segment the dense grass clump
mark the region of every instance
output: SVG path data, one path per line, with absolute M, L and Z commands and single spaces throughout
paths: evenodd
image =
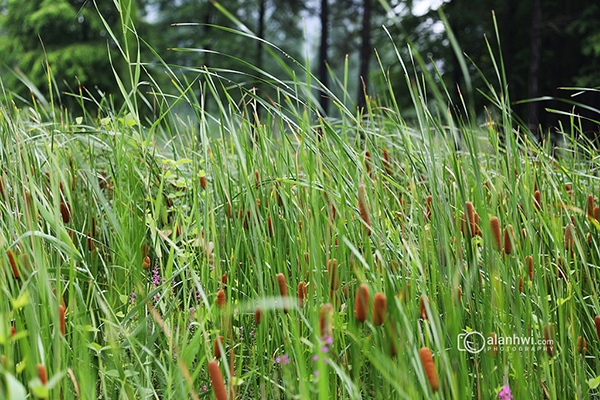
M 39 106 L 19 110 L 7 101 L 0 107 L 0 266 L 0 393 L 6 398 L 151 398 L 162 399 L 205 398 L 345 398 L 356 399 L 477 398 L 587 398 L 598 396 L 600 344 L 598 182 L 596 166 L 599 156 L 565 136 L 564 146 L 551 154 L 514 123 L 506 99 L 492 90 L 489 98 L 497 107 L 500 123 L 491 117 L 482 126 L 435 108 L 440 100 L 426 102 L 424 83 L 414 85 L 415 122 L 407 123 L 390 93 L 384 107 L 372 101 L 363 115 L 355 115 L 338 102 L 339 119 L 318 118 L 316 103 L 301 95 L 310 85 L 281 83 L 280 99 L 268 102 L 241 87 L 227 88 L 221 76 L 205 70 L 205 85 L 219 111 L 208 115 L 199 100 L 185 91 L 171 101 L 187 103 L 197 117 L 187 121 L 165 110 L 154 123 L 140 120 L 132 99 L 120 114 L 101 106 L 99 119 L 86 114 L 73 120 L 71 114 Z M 236 103 L 232 91 L 241 91 L 252 101 Z M 507 343 L 506 338 L 531 338 L 532 343 Z

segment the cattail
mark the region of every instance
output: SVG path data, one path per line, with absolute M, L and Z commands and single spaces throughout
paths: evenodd
M 287 297 L 288 297 L 288 291 L 285 277 L 282 273 L 278 273 L 276 276 L 278 285 L 279 287 L 280 294 L 282 298 L 283 304 L 283 309 L 285 313 L 288 313 L 289 309 Z
M 201 173 L 199 181 L 200 181 L 200 186 L 203 190 L 206 189 L 207 185 L 206 175 L 205 177 L 204 173 Z
M 216 299 L 216 303 L 217 307 L 222 308 L 226 305 L 226 295 L 224 291 L 222 289 L 218 291 Z
M 575 227 L 574 227 L 573 223 L 569 224 L 565 227 L 564 236 L 564 245 L 565 249 L 572 253 L 574 250 L 575 245 L 574 232 Z
M 422 347 L 419 353 L 422 365 L 425 372 L 430 385 L 433 392 L 439 391 L 439 384 L 438 377 L 431 351 L 428 347 Z
M 221 288 L 224 290 L 226 290 L 227 286 L 227 275 L 225 272 L 221 277 Z
M 468 232 L 470 236 L 475 236 L 477 232 L 477 227 L 474 207 L 472 203 L 471 202 L 467 202 L 465 203 L 466 209 L 466 214 L 469 232 Z
M 367 311 L 369 304 L 369 290 L 367 284 L 361 284 L 356 291 L 355 306 L 354 310 L 356 319 L 360 322 L 366 322 L 366 317 Z
M 490 227 L 494 241 L 494 248 L 499 251 L 502 249 L 501 227 L 500 226 L 499 219 L 495 216 L 494 216 L 490 218 Z
M 372 176 L 371 161 L 371 156 L 369 151 L 367 150 L 365 150 L 364 155 L 364 162 L 366 171 L 369 176 Z
M 594 207 L 595 209 L 594 202 L 594 198 L 593 194 L 589 194 L 588 196 L 587 207 L 587 214 L 589 218 L 594 218 Z
M 535 190 L 534 195 L 534 208 L 535 206 L 536 210 L 540 210 L 541 208 L 541 195 L 539 191 L 540 190 Z
M 374 295 L 373 304 L 373 309 L 372 320 L 374 325 L 377 326 L 381 325 L 385 322 L 386 318 L 387 306 L 387 300 L 385 294 L 379 292 Z
M 63 336 L 65 335 L 66 329 L 65 314 L 66 310 L 65 306 L 61 304 L 61 305 L 58 306 L 59 322 L 60 331 Z
M 545 349 L 547 353 L 550 357 L 552 357 L 554 353 L 554 340 L 553 342 L 554 334 L 553 325 L 550 323 L 545 326 L 544 327 L 543 332 L 544 330 Z
M 219 366 L 218 361 L 213 359 L 208 362 L 208 366 L 209 374 L 216 400 L 227 400 L 227 394 L 225 386 L 220 367 Z
M 321 307 L 319 317 L 319 325 L 321 338 L 329 338 L 333 337 L 333 315 L 334 309 L 331 303 L 326 303 Z
M 426 320 L 428 320 L 427 307 L 426 307 L 429 303 L 428 298 L 426 295 L 422 295 L 420 298 L 420 315 L 421 319 Z
M 431 216 L 431 209 L 432 197 L 430 194 L 426 199 L 426 219 L 429 220 L 430 220 Z
M 221 357 L 221 347 L 224 348 L 225 346 L 223 342 L 223 336 L 218 336 L 214 341 L 213 349 L 214 351 L 214 356 L 216 359 L 220 359 Z
M 331 290 L 336 290 L 339 286 L 340 282 L 339 277 L 337 273 L 337 259 L 329 259 L 327 262 L 327 266 L 328 278 Z
M 557 257 L 557 274 L 559 279 L 567 280 L 567 278 L 566 274 L 563 269 L 564 267 L 564 263 L 562 257 L 558 256 L 560 257 Z
M 46 367 L 42 364 L 37 364 L 37 373 L 39 378 L 42 383 L 42 385 L 46 385 L 47 383 L 47 374 Z
M 519 293 L 522 293 L 523 291 L 523 280 L 521 276 L 519 276 L 518 279 L 519 282 L 518 287 Z
M 392 173 L 392 169 L 389 155 L 388 150 L 385 146 L 382 151 L 383 153 L 383 163 L 385 170 L 388 175 L 391 175 Z
M 593 211 L 594 219 L 599 220 L 600 218 L 600 208 L 599 206 L 595 206 Z
M 5 369 L 7 369 L 7 359 L 5 355 L 3 353 L 2 356 L 0 358 L 0 362 Z
M 463 291 L 461 286 L 458 286 L 456 289 L 456 298 L 458 301 L 458 303 L 462 302 Z
M 490 336 L 492 343 L 493 344 L 492 349 L 494 356 L 497 354 L 498 349 L 497 340 L 497 336 L 495 332 L 491 332 L 490 335 Z
M 271 237 L 275 236 L 274 235 L 274 230 L 271 216 L 269 215 L 267 219 L 267 234 Z
M 262 308 L 259 306 L 258 305 L 255 309 L 255 321 L 257 325 L 262 321 L 263 313 Z
M 306 283 L 302 281 L 298 283 L 297 291 L 297 295 L 298 307 L 301 308 L 303 307 L 306 301 L 308 293 L 308 287 Z
M 534 266 L 534 260 L 532 256 L 530 255 L 525 257 L 525 264 L 526 264 L 528 268 L 528 272 L 530 280 L 533 280 Z
M 587 343 L 585 338 L 581 336 L 579 336 L 577 340 L 577 349 L 578 353 L 583 354 L 585 354 L 587 351 Z
M 600 340 L 600 315 L 598 315 L 594 317 L 594 322 L 596 329 L 598 339 Z
M 16 260 L 14 253 L 10 248 L 8 251 L 7 249 L 7 254 L 12 270 L 14 279 L 20 279 L 20 275 Z
M 365 185 L 361 182 L 358 189 L 358 205 L 360 216 L 365 225 L 367 235 L 370 235 L 372 232 L 371 226 L 372 227 L 368 208 L 366 200 Z
M 504 254 L 508 255 L 512 253 L 513 251 L 513 241 L 512 237 L 514 236 L 514 230 L 512 226 L 513 225 L 509 225 L 505 227 L 504 232 Z
M 62 219 L 65 224 L 69 223 L 70 219 L 70 208 L 69 206 L 64 203 L 66 202 L 61 201 L 60 206 L 60 211 L 62 218 Z
M 17 332 L 15 326 L 11 326 L 10 329 L 11 332 L 10 336 L 13 337 L 15 336 Z
M 145 256 L 142 263 L 143 269 L 147 269 L 146 270 L 150 269 L 151 265 L 151 261 L 149 256 Z

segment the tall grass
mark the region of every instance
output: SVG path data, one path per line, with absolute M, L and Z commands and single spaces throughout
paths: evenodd
M 444 88 L 431 89 L 436 80 L 424 70 L 415 75 L 419 59 L 398 59 L 404 66 L 417 120 L 406 122 L 391 92 L 372 100 L 361 116 L 324 88 L 341 118 L 321 118 L 308 84 L 298 79 L 279 80 L 258 69 L 254 78 L 277 89 L 278 98 L 265 99 L 249 87 L 231 83 L 223 70 L 198 69 L 189 81 L 164 64 L 174 88 L 154 87 L 157 107 L 154 121 L 143 121 L 138 38 L 121 47 L 132 69 L 122 86 L 127 105 L 119 112 L 99 102 L 99 118 L 72 110 L 57 115 L 35 103 L 20 110 L 7 100 L 0 106 L 0 213 L 0 290 L 0 393 L 6 398 L 220 398 L 395 398 L 494 399 L 507 384 L 515 398 L 589 398 L 598 396 L 600 338 L 597 333 L 599 256 L 598 187 L 593 154 L 567 137 L 559 158 L 530 140 L 528 134 L 513 121 L 502 75 L 485 90 L 500 117 L 481 124 L 445 110 Z M 523 350 L 497 343 L 476 354 L 465 351 L 459 337 L 477 331 L 487 338 L 526 337 L 554 342 Z M 193 110 L 194 118 L 184 119 L 171 111 L 181 103 Z M 202 105 L 211 100 L 218 108 L 208 115 Z M 136 33 L 124 17 L 123 36 Z M 193 94 L 197 78 L 203 85 L 200 98 Z M 355 306 L 365 315 L 357 318 Z

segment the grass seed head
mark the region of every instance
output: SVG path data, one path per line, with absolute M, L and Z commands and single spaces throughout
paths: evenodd
M 426 347 L 422 347 L 419 352 L 420 357 L 422 365 L 431 388 L 433 392 L 437 392 L 439 389 L 439 382 L 437 373 L 432 354 L 430 349 Z
M 356 293 L 354 312 L 356 319 L 363 324 L 366 320 L 367 316 L 367 312 L 369 305 L 369 290 L 367 284 L 362 284 L 357 288 Z
M 377 326 L 381 325 L 385 322 L 387 314 L 387 301 L 386 297 L 384 293 L 379 292 L 374 295 L 373 304 L 373 309 L 372 320 L 374 325 Z

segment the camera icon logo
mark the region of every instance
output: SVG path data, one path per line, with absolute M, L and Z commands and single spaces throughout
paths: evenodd
M 457 335 L 457 345 L 459 351 L 464 351 L 468 352 L 472 354 L 476 354 L 484 350 L 486 345 L 486 340 L 483 334 L 477 331 L 473 331 L 465 333 L 461 333 Z

